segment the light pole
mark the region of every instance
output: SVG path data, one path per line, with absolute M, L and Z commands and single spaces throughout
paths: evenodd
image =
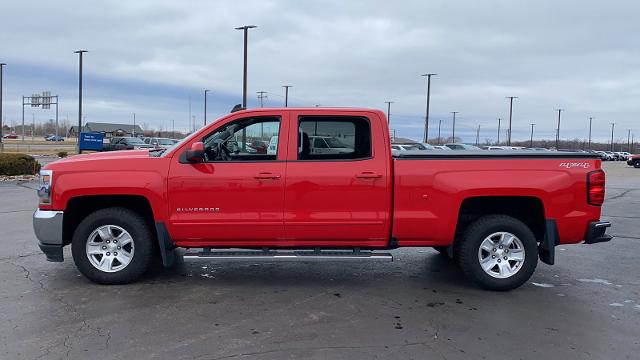
M 557 128 L 555 146 L 557 151 L 558 147 L 559 149 L 560 133 L 561 114 L 561 112 L 565 109 L 558 108 L 560 109 L 556 109 L 556 110 L 558 113 Z
M 628 129 L 628 152 L 631 153 L 631 143 L 630 141 L 631 129 Z
M 78 130 L 77 134 L 78 138 L 77 147 L 78 154 L 82 153 L 81 152 L 80 145 L 80 135 L 82 127 L 82 97 L 83 75 L 83 54 L 89 51 L 85 50 L 78 50 L 73 52 L 79 55 L 79 80 L 78 113 Z
M 534 129 L 535 123 L 531 123 L 530 126 L 531 124 L 531 128 L 530 143 L 530 147 L 533 147 L 533 139 Z
M 427 84 L 426 105 L 425 125 L 424 136 L 424 143 L 428 143 L 429 118 L 430 102 L 430 89 L 431 77 L 438 74 L 432 73 L 426 73 L 428 74 L 423 74 L 420 76 L 426 76 L 427 78 Z
M 283 88 L 285 88 L 285 107 L 288 107 L 288 98 L 289 88 L 293 86 L 290 85 L 284 85 Z
M 211 91 L 207 89 L 206 89 L 204 91 L 204 126 L 208 125 L 207 124 L 207 93 Z
M 4 148 L 3 139 L 3 67 L 6 66 L 6 63 L 0 63 L 0 152 L 3 152 Z
M 134 111 L 133 116 L 133 121 L 132 136 L 135 137 L 136 120 L 136 114 Z
M 589 150 L 591 150 L 591 124 L 593 123 L 593 119 L 590 115 L 589 118 Z
M 387 105 L 387 116 L 388 124 L 390 124 L 390 111 L 391 103 L 392 105 L 393 101 L 387 101 L 385 102 Z
M 614 146 L 614 133 L 615 123 L 611 123 L 612 126 L 611 131 L 611 146 L 610 151 L 614 151 L 615 147 Z
M 456 142 L 455 137 L 455 128 L 456 114 L 460 112 L 456 111 L 452 111 L 451 113 L 453 114 L 452 131 L 452 136 L 453 140 L 451 140 L 455 143 Z
M 442 144 L 441 143 L 441 129 L 442 121 L 444 120 L 440 119 L 439 121 L 438 132 L 438 145 Z
M 509 123 L 508 134 L 507 145 L 511 145 L 512 125 L 512 118 L 513 100 L 519 97 L 513 96 L 512 96 L 505 97 L 510 100 L 509 115 Z
M 244 34 L 244 55 L 243 78 L 243 96 L 242 107 L 246 109 L 247 93 L 247 56 L 248 34 L 248 30 L 252 28 L 257 28 L 253 25 L 246 25 L 244 26 L 234 28 L 237 30 L 242 30 Z
M 480 123 L 479 125 L 478 123 L 476 138 L 476 146 L 480 145 L 479 144 L 479 135 L 481 127 Z
M 500 143 L 500 138 L 501 122 L 501 118 L 498 118 L 498 125 L 497 140 L 497 144 L 499 147 Z

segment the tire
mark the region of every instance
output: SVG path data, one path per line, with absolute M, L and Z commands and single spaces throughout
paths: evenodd
M 99 210 L 92 213 L 80 222 L 74 233 L 72 241 L 72 253 L 75 264 L 79 271 L 91 281 L 101 284 L 123 284 L 130 283 L 136 280 L 150 268 L 155 247 L 154 237 L 147 223 L 142 216 L 135 212 L 125 208 L 114 207 Z M 107 251 L 102 249 L 108 245 Z M 117 246 L 117 239 L 121 239 Z M 100 266 L 102 270 L 96 266 Z
M 537 265 L 538 257 L 537 243 L 534 235 L 527 225 L 512 217 L 504 215 L 489 215 L 481 218 L 472 223 L 466 230 L 459 246 L 459 262 L 463 271 L 468 278 L 481 287 L 488 290 L 505 291 L 514 289 L 525 283 L 532 275 Z M 488 269 L 484 270 L 481 260 Z M 522 261 L 516 260 L 521 257 Z M 510 235 L 512 238 L 509 244 Z
M 640 168 L 640 160 L 635 160 L 633 163 L 634 168 Z

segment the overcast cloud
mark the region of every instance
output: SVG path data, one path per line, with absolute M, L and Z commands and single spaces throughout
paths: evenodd
M 386 109 L 385 101 L 392 100 L 392 126 L 401 135 L 420 139 L 424 114 L 426 82 L 419 74 L 433 72 L 431 107 L 432 131 L 437 131 L 438 120 L 443 119 L 443 134 L 451 132 L 450 111 L 459 111 L 456 133 L 473 142 L 477 124 L 483 127 L 481 139 L 496 137 L 497 117 L 508 118 L 508 95 L 518 96 L 514 104 L 514 138 L 527 139 L 531 123 L 536 123 L 536 137 L 553 138 L 558 107 L 564 108 L 562 138 L 587 137 L 588 116 L 594 116 L 594 138 L 604 141 L 610 136 L 610 122 L 616 122 L 617 138 L 625 140 L 629 128 L 639 137 L 640 52 L 638 44 L 640 4 L 634 1 L 290 1 L 125 1 L 4 1 L 0 14 L 0 62 L 5 62 L 5 122 L 21 121 L 20 96 L 48 89 L 61 95 L 61 117 L 77 118 L 77 56 L 72 52 L 80 47 L 90 51 L 85 57 L 85 110 L 88 121 L 127 122 L 135 111 L 140 123 L 168 127 L 174 119 L 177 128 L 188 127 L 188 96 L 192 98 L 192 113 L 202 122 L 202 89 L 210 88 L 210 119 L 222 115 L 241 100 L 242 58 L 242 34 L 233 27 L 245 24 L 259 25 L 249 33 L 249 106 L 260 106 L 254 92 L 264 90 L 270 94 L 265 106 L 282 106 L 284 84 L 292 85 L 289 102 L 295 106 L 362 106 Z M 40 122 L 54 115 L 38 109 L 34 114 Z M 26 109 L 30 121 L 32 110 Z

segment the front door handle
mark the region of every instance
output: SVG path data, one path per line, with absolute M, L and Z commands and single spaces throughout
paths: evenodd
M 259 179 L 271 179 L 275 180 L 280 179 L 281 176 L 279 174 L 275 174 L 270 172 L 261 172 L 254 176 L 254 178 Z
M 383 175 L 372 172 L 363 172 L 361 173 L 356 175 L 356 178 L 363 179 L 375 179 L 383 177 L 381 176 Z

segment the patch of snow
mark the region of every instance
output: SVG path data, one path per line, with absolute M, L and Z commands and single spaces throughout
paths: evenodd
M 547 288 L 551 288 L 555 286 L 556 285 L 551 284 L 543 283 L 532 282 L 533 285 L 538 287 Z
M 612 283 L 610 281 L 602 279 L 595 278 L 593 279 L 578 279 L 578 281 L 586 283 L 594 283 L 606 285 L 612 285 Z

